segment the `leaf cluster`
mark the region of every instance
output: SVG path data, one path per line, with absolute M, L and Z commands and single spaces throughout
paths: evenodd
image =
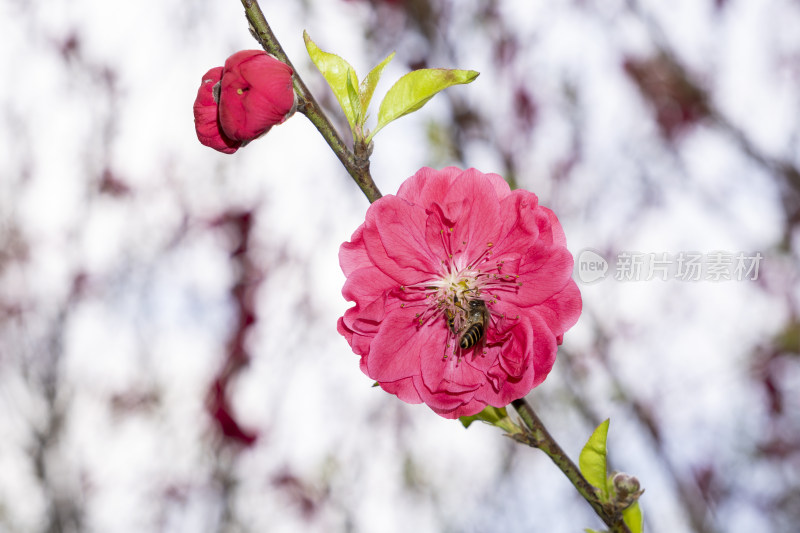
M 396 54 L 393 52 L 371 70 L 361 82 L 352 66 L 338 55 L 321 50 L 305 31 L 304 40 L 310 57 L 330 86 L 346 117 L 355 141 L 369 146 L 375 134 L 394 120 L 420 109 L 434 96 L 439 92 L 454 85 L 470 83 L 480 74 L 476 71 L 452 69 L 420 69 L 407 73 L 394 83 L 384 97 L 379 106 L 376 126 L 371 132 L 364 128 L 368 117 L 367 112 L 377 85 L 384 69 Z

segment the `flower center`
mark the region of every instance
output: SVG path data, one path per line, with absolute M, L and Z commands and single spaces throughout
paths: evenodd
M 486 304 L 487 312 L 491 319 L 491 307 L 502 298 L 502 293 L 506 291 L 516 292 L 522 284 L 517 274 L 509 272 L 509 268 L 503 260 L 493 260 L 493 242 L 487 242 L 482 252 L 477 258 L 470 260 L 461 253 L 449 253 L 452 248 L 450 240 L 452 230 L 441 230 L 448 256 L 441 261 L 441 271 L 433 279 L 412 285 L 399 287 L 405 301 L 401 303 L 401 307 L 419 307 L 421 312 L 416 313 L 417 327 L 445 325 L 448 329 L 448 337 L 444 358 L 448 358 L 448 352 L 455 354 L 460 350 L 457 340 L 464 332 L 470 324 L 469 311 L 469 301 L 480 300 Z

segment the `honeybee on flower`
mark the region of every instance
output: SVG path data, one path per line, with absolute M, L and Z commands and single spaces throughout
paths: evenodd
M 581 310 L 580 292 L 571 277 L 573 264 L 560 223 L 551 210 L 538 205 L 537 196 L 525 190 L 512 191 L 499 175 L 449 167 L 439 171 L 425 167 L 403 183 L 396 195 L 383 196 L 368 209 L 365 221 L 340 248 L 340 263 L 347 278 L 342 292 L 346 299 L 356 303 L 339 319 L 338 328 L 360 359 L 361 370 L 387 391 L 410 403 L 424 403 L 445 418 L 475 415 L 487 405 L 501 407 L 525 395 L 545 379 L 553 365 L 563 334 L 576 322 Z

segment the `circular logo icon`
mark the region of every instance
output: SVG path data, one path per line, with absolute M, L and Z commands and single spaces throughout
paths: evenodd
M 608 263 L 597 251 L 590 249 L 584 249 L 578 254 L 576 263 L 577 277 L 581 282 L 587 284 L 599 281 L 606 277 L 608 269 Z

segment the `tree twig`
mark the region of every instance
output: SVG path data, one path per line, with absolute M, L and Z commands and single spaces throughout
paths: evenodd
M 596 489 L 587 481 L 575 464 L 550 434 L 529 403 L 524 399 L 513 400 L 512 404 L 519 414 L 527 429 L 524 433 L 511 435 L 514 440 L 542 450 L 566 476 L 581 495 L 592 507 L 596 513 L 610 529 L 613 533 L 631 533 L 623 521 L 621 511 L 601 502 Z
M 291 67 L 294 73 L 293 79 L 294 89 L 298 97 L 298 110 L 305 115 L 314 125 L 329 145 L 345 168 L 371 203 L 378 199 L 382 196 L 370 174 L 368 157 L 369 151 L 360 150 L 358 156 L 348 148 L 305 84 L 275 36 L 266 20 L 257 0 L 241 0 L 252 32 L 255 37 L 266 51 Z

